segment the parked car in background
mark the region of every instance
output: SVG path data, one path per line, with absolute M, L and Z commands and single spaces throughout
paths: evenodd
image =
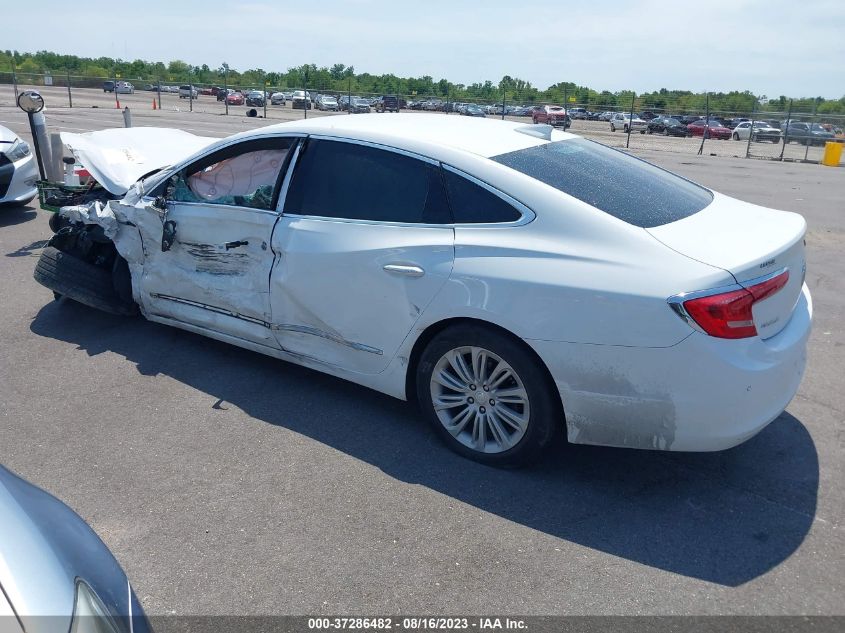
M 757 121 L 753 122 L 753 129 L 751 121 L 746 120 L 738 123 L 733 129 L 731 137 L 735 140 L 748 140 L 750 134 L 752 141 L 769 141 L 775 143 L 781 142 L 781 130 L 773 127 L 764 121 Z
M 225 98 L 225 102 L 229 105 L 244 105 L 245 101 L 244 95 L 240 92 L 236 91 L 231 91 Z
M 384 95 L 377 98 L 374 105 L 375 112 L 389 112 L 398 113 L 400 109 L 398 96 L 394 95 Z
M 828 131 L 818 123 L 810 123 L 794 121 L 790 121 L 783 129 L 783 134 L 784 142 L 794 142 L 806 145 L 818 145 L 823 146 L 826 142 L 834 140 L 836 138 L 834 133 Z
M 662 134 L 666 136 L 673 136 L 684 137 L 691 136 L 686 126 L 677 119 L 669 116 L 660 115 L 649 120 L 647 124 L 647 133 L 652 134 Z
M 181 85 L 178 90 L 179 98 L 182 99 L 194 99 L 198 98 L 199 94 L 198 90 L 194 87 L 190 85 Z
M 580 107 L 569 108 L 568 113 L 571 119 L 576 120 L 585 120 L 588 118 L 589 114 L 585 108 Z
M 217 101 L 224 101 L 228 95 L 233 93 L 235 91 L 230 88 L 226 89 L 221 89 L 217 92 L 216 97 Z
M 104 92 L 114 92 L 115 88 L 115 82 L 113 81 L 104 81 L 102 85 L 103 91 Z
M 540 123 L 547 124 L 558 127 L 568 128 L 571 124 L 571 119 L 567 112 L 562 106 L 549 105 L 533 107 L 531 114 L 533 123 L 536 124 Z
M 640 113 L 639 117 L 646 121 L 650 121 L 658 117 L 659 115 L 652 111 L 647 110 Z
M 630 129 L 632 133 L 638 131 L 644 134 L 647 128 L 647 122 L 639 117 L 635 114 L 632 120 L 630 113 L 614 113 L 610 120 L 610 128 L 612 132 L 619 130 L 626 132 Z
M 245 105 L 252 107 L 264 107 L 266 103 L 265 95 L 263 91 L 253 90 L 246 94 L 245 100 Z
M 371 112 L 371 108 L 369 99 L 364 98 L 353 98 L 349 107 L 349 111 L 354 114 L 365 113 Z
M 713 138 L 723 140 L 730 139 L 733 131 L 723 125 L 719 121 L 711 119 L 710 120 L 700 119 L 687 125 L 687 128 L 691 135 L 696 136 L 702 136 L 705 138 Z
M 157 85 L 148 83 L 146 84 L 145 84 L 143 89 L 146 91 L 157 91 Z
M 338 101 L 334 96 L 328 95 L 322 95 L 320 99 L 318 99 L 317 104 L 317 108 L 322 111 L 338 111 L 340 107 Z
M 135 90 L 134 85 L 127 81 L 118 81 L 115 87 L 115 92 L 119 94 L 134 94 Z
M 462 115 L 476 117 L 486 117 L 486 113 L 483 108 L 476 104 L 465 104 L 460 113 Z
M 290 106 L 294 109 L 312 109 L 312 102 L 310 96 L 304 91 L 300 90 L 293 92 L 291 100 L 292 105 Z
M 271 105 L 279 105 L 284 106 L 286 102 L 286 98 L 283 92 L 273 92 L 270 97 L 270 101 Z
M 35 155 L 27 142 L 19 137 L 10 129 L 0 125 L 0 213 L 3 206 L 10 206 L 25 205 L 35 198 L 37 194 L 36 183 L 39 177 Z
M 120 565 L 96 533 L 69 507 L 48 493 L 24 480 L 0 465 L 0 613 L 0 628 L 5 632 L 69 631 L 75 633 L 151 633 L 152 629 L 140 603 Z
M 170 130 L 155 164 L 138 165 L 118 183 L 124 199 L 108 207 L 115 214 L 58 214 L 63 226 L 40 251 L 34 278 L 67 297 L 54 318 L 80 318 L 78 309 L 60 315 L 68 300 L 90 302 L 128 290 L 124 304 L 155 322 L 203 334 L 416 402 L 442 442 L 468 458 L 500 467 L 533 461 L 563 433 L 571 442 L 670 451 L 719 451 L 745 442 L 778 418 L 796 393 L 804 371 L 813 307 L 804 278 L 806 220 L 799 214 L 768 209 L 723 195 L 613 148 L 556 130 L 545 136 L 523 122 L 421 114 L 391 116 L 316 117 L 253 129 L 186 153 L 184 131 Z M 379 442 L 385 430 L 376 425 L 360 442 Z M 731 455 L 732 461 L 755 458 L 753 451 Z M 81 247 L 100 238 L 93 256 Z M 157 166 L 163 168 L 137 183 L 133 181 Z M 131 138 L 141 128 L 114 131 Z

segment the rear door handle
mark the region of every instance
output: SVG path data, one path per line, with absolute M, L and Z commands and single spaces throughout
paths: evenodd
M 387 272 L 410 277 L 422 277 L 425 273 L 424 269 L 418 266 L 412 265 L 388 264 L 382 268 Z

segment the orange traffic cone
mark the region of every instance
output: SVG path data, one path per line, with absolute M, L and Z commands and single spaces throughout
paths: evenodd
M 121 108 L 120 104 L 119 99 L 116 99 L 116 109 L 120 109 Z
M 155 110 L 157 109 L 157 104 L 155 98 L 153 98 L 152 103 L 152 109 Z

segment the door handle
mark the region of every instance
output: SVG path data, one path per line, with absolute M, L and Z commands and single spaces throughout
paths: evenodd
M 382 267 L 387 272 L 415 278 L 422 277 L 425 273 L 424 269 L 418 266 L 412 265 L 388 264 Z
M 224 244 L 226 251 L 239 247 L 248 245 L 250 243 L 247 241 L 243 241 L 239 240 L 237 241 L 228 242 Z

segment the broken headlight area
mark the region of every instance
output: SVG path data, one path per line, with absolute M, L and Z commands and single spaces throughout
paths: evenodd
M 65 297 L 95 308 L 120 315 L 135 315 L 138 310 L 132 295 L 131 275 L 126 260 L 118 253 L 112 238 L 113 227 L 104 221 L 110 219 L 116 221 L 97 201 L 85 207 L 66 207 L 56 217 L 56 231 L 42 252 L 34 272 L 34 278 L 42 285 L 52 290 L 57 300 Z M 93 224 L 84 220 L 94 214 L 105 224 Z

